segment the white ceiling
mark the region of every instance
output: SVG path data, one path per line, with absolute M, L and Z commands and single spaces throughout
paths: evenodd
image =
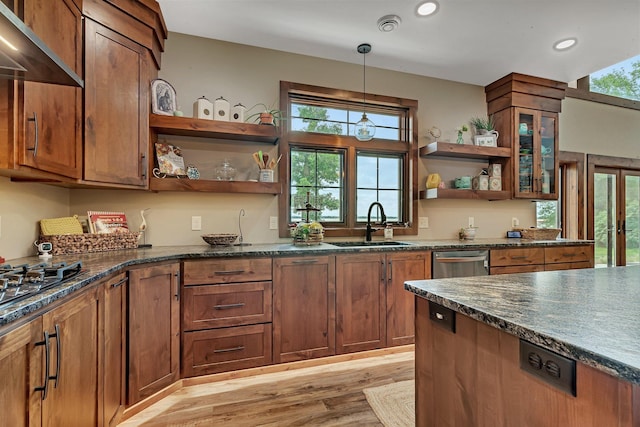
M 439 0 L 440 10 L 431 17 L 419 17 L 414 13 L 419 0 L 159 0 L 169 31 L 323 58 L 361 64 L 363 59 L 356 49 L 357 45 L 364 42 L 372 44 L 372 51 L 366 56 L 366 65 L 370 66 L 484 86 L 512 72 L 569 82 L 634 56 L 640 55 L 640 0 Z M 386 34 L 377 29 L 378 18 L 390 14 L 398 15 L 402 21 L 395 31 Z M 578 37 L 578 44 L 567 52 L 556 52 L 552 47 L 554 42 L 569 37 Z

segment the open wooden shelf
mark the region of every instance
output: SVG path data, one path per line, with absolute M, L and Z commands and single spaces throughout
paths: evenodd
M 280 182 L 272 182 L 232 181 L 202 180 L 193 180 L 186 178 L 158 178 L 152 177 L 150 180 L 150 190 L 155 191 L 181 191 L 204 192 L 237 193 L 271 194 L 276 195 L 281 194 L 282 187 Z
M 232 122 L 200 119 L 185 117 L 170 116 L 150 114 L 150 128 L 158 134 L 207 138 L 226 140 L 243 140 L 249 142 L 276 144 L 278 140 L 278 128 L 274 126 L 239 122 Z
M 505 158 L 511 157 L 511 148 L 507 147 L 488 147 L 465 144 L 455 144 L 435 141 L 419 149 L 419 155 L 422 157 L 442 157 L 457 158 L 476 159 Z
M 507 191 L 471 190 L 472 189 L 447 189 L 435 188 L 420 191 L 419 195 L 420 199 L 467 199 L 474 200 L 472 199 L 481 200 L 507 200 L 511 198 L 511 193 Z

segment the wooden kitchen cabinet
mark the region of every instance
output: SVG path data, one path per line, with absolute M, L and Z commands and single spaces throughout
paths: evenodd
M 0 396 L 4 406 L 0 426 L 94 426 L 99 424 L 98 419 L 99 406 L 98 399 L 98 336 L 100 295 L 95 287 L 86 291 L 12 331 L 0 337 Z
M 190 261 L 183 261 L 183 292 L 182 325 L 183 334 L 182 357 L 182 373 L 184 377 L 189 377 L 272 364 L 272 262 L 270 258 L 222 259 Z
M 43 363 L 45 352 L 45 346 L 36 344 L 43 340 L 42 327 L 42 318 L 40 317 L 1 337 L 0 338 L 0 387 L 0 400 L 3 405 L 3 413 L 0 419 L 0 427 L 18 427 L 37 426 L 41 425 L 41 418 L 42 392 L 34 390 L 44 384 Z
M 101 370 L 100 375 L 102 379 L 102 409 L 104 426 L 113 426 L 117 425 L 125 406 L 126 396 L 126 369 L 127 302 L 128 280 L 126 273 L 121 273 L 105 282 L 101 289 L 103 295 L 101 336 L 99 340 L 101 346 L 99 366 Z
M 180 292 L 179 281 L 180 269 L 178 263 L 170 263 L 129 270 L 129 292 L 128 327 L 129 341 L 128 360 L 129 364 L 127 404 L 131 405 L 170 385 L 179 379 L 180 355 Z
M 338 354 L 375 349 L 385 347 L 386 323 L 386 256 L 382 253 L 343 254 L 336 256 L 336 353 Z
M 274 363 L 279 363 L 335 355 L 335 301 L 336 295 L 335 256 L 309 256 L 307 257 L 297 257 L 275 258 L 273 262 L 274 303 L 273 322 Z
M 412 294 L 404 290 L 404 282 L 408 280 L 419 280 L 431 278 L 431 260 L 428 252 L 392 252 L 388 253 L 368 253 L 340 255 L 336 256 L 336 350 L 338 354 L 414 343 L 414 299 Z
M 587 244 L 585 245 L 553 247 L 547 247 L 544 249 L 545 253 L 545 271 L 556 270 L 562 270 L 573 269 L 590 268 L 594 267 L 594 244 Z
M 92 288 L 55 309 L 44 314 L 42 323 L 44 332 L 56 337 L 50 339 L 50 355 L 49 368 L 51 377 L 57 377 L 58 381 L 50 380 L 47 398 L 42 401 L 42 426 L 92 426 L 98 424 L 98 316 L 100 303 L 98 289 Z M 47 359 L 45 354 L 45 371 Z
M 499 133 L 504 145 L 512 148 L 512 157 L 507 166 L 507 175 L 512 177 L 513 198 L 519 198 L 545 200 L 558 200 L 558 134 L 558 118 L 567 87 L 567 83 L 512 73 L 485 87 L 486 98 L 488 106 L 488 114 L 493 116 L 496 129 Z
M 72 181 L 80 178 L 82 162 L 82 89 L 75 87 L 24 81 L 3 80 L 0 86 L 0 100 L 4 105 L 0 110 L 0 129 L 5 133 L 0 139 L 0 168 L 9 170 L 10 175 L 23 178 L 47 178 L 57 181 Z M 22 17 L 26 25 L 39 37 L 78 75 L 82 76 L 82 14 L 72 0 L 24 0 L 18 7 L 18 15 Z
M 567 246 L 534 247 L 520 248 L 494 249 L 490 250 L 490 274 L 501 274 L 516 273 L 585 268 L 592 268 L 594 265 L 594 245 L 590 243 Z
M 92 183 L 147 188 L 148 154 L 148 141 L 149 89 L 151 78 L 157 74 L 147 48 L 90 19 L 85 20 L 85 129 L 84 180 Z
M 544 258 L 544 248 L 540 247 L 532 247 L 530 248 L 518 248 L 496 249 L 491 249 L 489 253 L 490 260 L 489 263 L 491 275 L 496 274 L 518 273 L 544 271 L 545 256 Z
M 414 325 L 414 295 L 404 289 L 404 282 L 411 280 L 431 279 L 431 252 L 393 252 L 386 255 L 387 265 L 386 305 L 387 315 L 386 346 L 388 347 L 413 343 L 415 334 Z

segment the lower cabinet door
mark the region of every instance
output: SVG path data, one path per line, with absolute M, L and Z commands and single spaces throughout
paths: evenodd
M 267 365 L 272 363 L 272 324 L 262 324 L 188 332 L 184 332 L 183 343 L 183 377 L 189 377 Z
M 133 404 L 172 384 L 179 379 L 180 369 L 180 312 L 179 263 L 175 263 L 129 270 L 129 342 L 128 360 L 129 364 L 128 381 L 128 404 Z

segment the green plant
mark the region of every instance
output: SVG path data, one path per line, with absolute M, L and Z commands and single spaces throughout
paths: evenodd
M 478 117 L 474 117 L 470 119 L 469 123 L 477 130 L 475 131 L 481 130 L 492 131 L 495 127 L 493 120 L 493 116 L 489 116 L 486 118 Z
M 260 110 L 246 117 L 245 121 L 247 122 L 252 121 L 257 123 L 260 122 L 260 116 L 266 113 L 272 115 L 274 120 L 274 125 L 277 125 L 281 121 L 285 120 L 284 113 L 283 111 L 269 106 L 263 103 L 258 103 L 253 106 L 246 111 L 249 112 L 259 107 L 260 107 Z

